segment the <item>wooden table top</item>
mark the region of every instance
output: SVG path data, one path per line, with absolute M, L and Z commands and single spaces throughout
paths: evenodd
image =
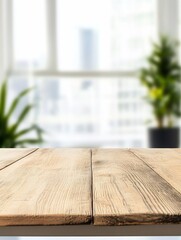
M 105 225 L 118 225 L 153 224 L 176 223 L 181 223 L 181 149 L 99 149 L 57 148 L 55 149 L 0 149 L 0 226 L 33 225 L 78 225 L 82 224 Z

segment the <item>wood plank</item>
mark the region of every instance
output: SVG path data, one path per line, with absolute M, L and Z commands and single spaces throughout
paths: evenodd
M 1 170 L 6 167 L 21 159 L 25 157 L 36 150 L 37 149 L 28 148 L 30 149 L 26 148 L 27 149 L 23 148 L 0 148 L 0 170 Z
M 147 164 L 156 172 L 163 178 L 172 185 L 175 189 L 181 193 L 181 149 L 129 149 Z
M 176 191 L 176 190 L 149 167 L 132 153 L 128 150 L 114 149 L 95 149 L 92 154 L 93 176 L 93 207 L 94 225 L 122 225 L 143 224 L 181 223 L 181 194 Z
M 90 153 L 90 149 L 38 149 L 38 150 L 24 159 L 24 161 L 20 161 L 1 171 L 0 176 L 0 226 L 15 225 L 50 225 L 73 224 L 83 224 L 91 222 L 91 174 L 90 170 L 91 164 Z

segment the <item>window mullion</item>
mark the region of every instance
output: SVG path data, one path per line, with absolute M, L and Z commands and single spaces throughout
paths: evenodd
M 49 70 L 56 70 L 57 68 L 57 35 L 56 18 L 56 0 L 47 0 L 47 37 L 48 53 L 47 66 Z
M 2 37 L 0 39 L 0 53 L 1 51 L 0 58 L 0 81 L 1 81 L 4 74 L 3 71 L 4 73 L 3 69 L 4 71 L 3 60 L 3 55 L 2 53 L 4 44 L 3 37 L 4 28 L 3 25 L 3 0 L 0 0 L 0 34 Z
M 42 77 L 54 77 L 73 78 L 88 78 L 86 77 L 95 78 L 112 78 L 117 80 L 119 78 L 123 78 L 123 80 L 128 77 L 129 78 L 136 78 L 137 80 L 138 74 L 138 70 L 126 71 L 75 71 L 71 70 L 67 71 L 51 71 L 47 70 L 43 71 L 40 70 L 36 71 L 26 71 L 19 70 L 21 71 L 15 70 L 17 71 L 12 71 L 10 74 L 14 76 L 33 75 L 33 76 Z
M 0 42 L 0 53 L 1 51 L 0 60 L 1 69 L 0 72 L 0 82 L 4 76 L 5 77 L 7 73 L 13 69 L 13 35 L 12 16 L 12 0 L 0 0 L 0 33 L 1 37 Z
M 8 69 L 12 69 L 14 66 L 14 52 L 13 43 L 14 39 L 13 32 L 13 0 L 7 0 L 6 9 L 5 14 L 6 12 L 6 27 L 7 31 L 6 34 L 6 38 L 7 46 L 6 44 L 7 56 L 7 61 Z

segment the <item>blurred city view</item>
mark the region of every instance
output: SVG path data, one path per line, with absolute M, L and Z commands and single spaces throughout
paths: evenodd
M 14 119 L 26 103 L 31 101 L 35 102 L 36 106 L 24 123 L 25 126 L 34 121 L 45 130 L 44 142 L 41 146 L 59 146 L 68 147 L 72 146 L 95 147 L 148 147 L 146 132 L 148 127 L 146 123 L 151 117 L 150 107 L 146 103 L 143 98 L 145 91 L 138 78 L 138 70 L 146 65 L 146 58 L 150 53 L 153 41 L 157 40 L 161 30 L 176 35 L 172 37 L 179 39 L 180 31 L 179 8 L 177 8 L 179 1 L 171 0 L 92 0 L 8 0 L 3 3 L 3 23 L 1 27 L 3 33 L 2 46 L 1 62 L 2 70 L 0 75 L 3 79 L 4 72 L 8 71 L 9 87 L 9 102 L 22 90 L 27 87 L 35 86 L 35 90 L 30 93 L 18 107 Z M 165 14 L 161 14 L 165 3 L 172 3 L 178 11 L 177 15 L 165 10 Z M 171 18 L 170 14 L 174 14 L 173 27 L 162 18 Z M 162 26 L 165 21 L 166 28 Z

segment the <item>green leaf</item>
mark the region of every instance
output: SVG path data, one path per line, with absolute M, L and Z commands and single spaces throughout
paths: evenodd
M 16 130 L 28 114 L 33 107 L 33 105 L 28 105 L 24 107 L 24 108 L 20 114 L 15 124 L 12 126 L 11 131 L 13 132 L 17 131 Z
M 31 139 L 26 138 L 28 139 L 24 139 L 22 140 L 16 141 L 16 145 L 19 146 L 23 146 L 27 144 L 39 144 L 43 142 L 39 139 L 33 139 L 29 138 Z
M 8 90 L 7 81 L 4 81 L 0 86 L 0 147 L 9 148 L 11 148 L 25 146 L 28 144 L 39 144 L 43 142 L 43 130 L 38 126 L 34 124 L 18 131 L 19 127 L 21 129 L 21 126 L 27 116 L 30 112 L 34 106 L 35 105 L 29 104 L 25 105 L 23 109 L 15 122 L 10 124 L 14 111 L 18 106 L 23 97 L 31 91 L 33 89 L 26 89 L 19 94 L 18 95 L 12 102 L 9 109 L 6 114 L 6 105 L 7 94 Z M 32 132 L 33 130 L 35 134 L 35 138 L 30 138 L 24 137 L 27 135 Z
M 177 117 L 180 113 L 180 103 L 181 97 L 180 93 L 181 73 L 181 67 L 177 58 L 177 54 L 178 42 L 172 40 L 166 36 L 161 36 L 158 42 L 153 44 L 152 50 L 150 54 L 147 58 L 148 64 L 147 68 L 142 68 L 140 71 L 140 81 L 147 89 L 147 95 L 146 99 L 153 108 L 153 112 L 157 121 L 159 126 L 162 126 L 165 118 L 173 119 L 175 115 Z M 179 88 L 179 93 L 177 92 Z
M 15 133 L 14 138 L 16 139 L 23 136 L 24 135 L 25 135 L 33 130 L 34 130 L 34 126 L 31 126 L 31 127 L 18 131 L 20 132 Z
M 9 118 L 16 108 L 21 100 L 22 100 L 23 97 L 29 93 L 32 89 L 33 88 L 30 88 L 26 89 L 19 94 L 13 101 L 8 112 L 7 117 Z
M 5 114 L 6 103 L 7 91 L 7 85 L 5 80 L 2 84 L 1 88 L 0 89 L 0 115 L 3 119 L 3 117 Z

